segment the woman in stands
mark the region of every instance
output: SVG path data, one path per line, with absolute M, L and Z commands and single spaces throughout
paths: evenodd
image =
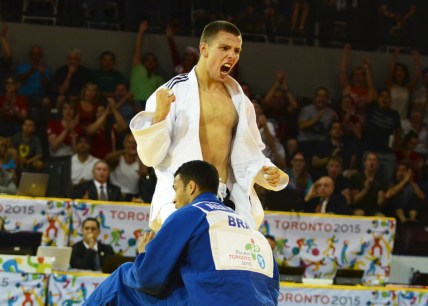
M 82 126 L 87 126 L 93 123 L 96 119 L 96 114 L 98 106 L 102 104 L 101 101 L 101 94 L 97 85 L 93 83 L 89 82 L 90 83 L 86 83 L 81 92 L 80 99 L 77 105 L 77 112 L 79 116 L 79 121 Z
M 21 130 L 22 121 L 27 117 L 28 112 L 28 108 L 27 101 L 26 97 L 18 95 L 18 86 L 17 82 L 14 78 L 10 77 L 6 79 L 5 88 L 5 95 L 0 97 L 0 136 L 12 139 L 11 138 L 13 135 Z
M 401 119 L 408 118 L 410 96 L 414 89 L 420 76 L 420 54 L 416 51 L 412 51 L 411 55 L 414 62 L 414 74 L 411 79 L 407 66 L 397 61 L 398 56 L 400 52 L 400 48 L 395 48 L 395 50 L 389 66 L 386 83 L 386 87 L 391 91 L 391 108 L 398 111 Z

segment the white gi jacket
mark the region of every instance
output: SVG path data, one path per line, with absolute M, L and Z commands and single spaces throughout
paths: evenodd
M 169 114 L 165 120 L 152 125 L 152 120 L 156 106 L 156 93 L 152 94 L 146 103 L 146 110 L 139 113 L 130 121 L 130 128 L 137 143 L 137 151 L 142 162 L 146 165 L 154 168 L 157 176 L 157 183 L 151 206 L 149 226 L 154 230 L 159 230 L 163 222 L 175 209 L 173 201 L 175 194 L 173 188 L 174 172 L 185 162 L 203 159 L 199 138 L 200 112 L 200 105 L 198 83 L 194 68 L 190 73 L 178 75 L 164 85 L 172 90 L 177 100 L 172 103 Z M 267 189 L 278 191 L 286 187 L 289 179 L 287 174 L 280 170 L 280 183 L 276 188 L 269 185 L 261 171 L 263 166 L 274 166 L 272 162 L 261 153 L 264 147 L 256 122 L 256 118 L 253 105 L 243 92 L 239 84 L 233 78 L 228 77 L 225 84 L 236 108 L 239 118 L 236 132 L 232 141 L 230 165 L 227 184 L 231 199 L 235 204 L 235 211 L 241 215 L 252 228 L 258 229 L 264 217 L 264 212 L 253 186 L 255 182 Z

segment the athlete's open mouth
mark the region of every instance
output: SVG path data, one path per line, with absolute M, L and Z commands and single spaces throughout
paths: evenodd
M 227 63 L 221 66 L 221 72 L 224 73 L 229 73 L 232 67 L 232 65 L 228 63 Z

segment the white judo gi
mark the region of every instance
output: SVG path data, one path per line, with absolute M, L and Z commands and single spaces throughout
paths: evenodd
M 199 137 L 200 115 L 200 105 L 198 83 L 194 67 L 191 72 L 174 77 L 163 86 L 171 89 L 176 97 L 175 102 L 171 104 L 170 112 L 165 120 L 152 125 L 152 121 L 156 107 L 156 93 L 152 94 L 146 105 L 146 110 L 139 113 L 131 120 L 130 127 L 137 143 L 137 151 L 142 162 L 146 165 L 154 168 L 157 176 L 157 184 L 151 205 L 150 220 L 150 227 L 154 230 L 159 230 L 163 222 L 175 209 L 173 201 L 175 194 L 173 188 L 174 172 L 185 162 L 203 159 Z M 264 214 L 262 206 L 253 187 L 255 182 L 267 189 L 278 191 L 284 188 L 288 183 L 288 175 L 280 170 L 280 184 L 276 187 L 271 186 L 263 176 L 261 170 L 263 166 L 274 166 L 272 162 L 261 153 L 264 147 L 256 122 L 256 118 L 253 105 L 243 92 L 239 84 L 232 77 L 228 77 L 224 84 L 230 95 L 238 114 L 239 119 L 235 134 L 232 140 L 231 150 L 230 167 L 226 184 L 230 192 L 230 198 L 235 204 L 235 211 L 242 216 L 251 227 L 257 229 L 263 220 Z

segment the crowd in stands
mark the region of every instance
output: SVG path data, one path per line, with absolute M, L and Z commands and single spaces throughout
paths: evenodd
M 250 84 L 239 78 L 239 70 L 232 73 L 241 82 L 243 90 L 253 104 L 262 139 L 266 145 L 265 154 L 290 176 L 290 183 L 284 191 L 273 193 L 257 189 L 266 209 L 347 214 L 363 216 L 383 215 L 396 217 L 402 223 L 418 221 L 425 206 L 428 189 L 427 163 L 428 149 L 428 69 L 420 67 L 418 51 L 411 51 L 414 67 L 408 67 L 398 61 L 403 49 L 396 47 L 392 53 L 384 88 L 374 88 L 369 57 L 361 63 L 350 63 L 351 44 L 344 44 L 337 82 L 342 86 L 342 98 L 338 101 L 331 101 L 328 88 L 318 87 L 309 100 L 296 97 L 288 84 L 286 72 L 278 71 L 273 77 L 272 87 L 265 93 L 254 93 Z M 100 182 L 95 178 L 99 161 L 103 161 L 106 166 L 103 181 L 120 190 L 115 200 L 150 202 L 156 182 L 154 170 L 142 164 L 137 155 L 136 142 L 129 130 L 129 123 L 132 117 L 145 108 L 146 99 L 166 80 L 157 72 L 159 58 L 152 52 L 140 56 L 145 34 L 149 29 L 149 23 L 145 20 L 138 25 L 132 59 L 132 68 L 129 78 L 115 69 L 116 55 L 107 49 L 100 52 L 98 69 L 93 71 L 81 64 L 82 55 L 78 48 L 69 49 L 64 65 L 56 68 L 46 66 L 42 46 L 34 45 L 29 49 L 27 62 L 15 63 L 7 38 L 8 30 L 6 26 L 1 29 L 0 78 L 0 192 L 13 194 L 22 171 L 44 171 L 48 158 L 67 156 L 71 157 L 71 180 L 74 197 L 100 199 Z M 190 47 L 180 51 L 173 40 L 178 28 L 168 25 L 164 30 L 174 65 L 171 75 L 189 72 L 198 60 L 198 50 Z M 292 31 L 305 31 L 314 1 L 297 1 L 292 1 Z M 326 9 L 343 11 L 363 5 L 368 1 L 337 1 L 321 1 Z M 386 3 L 381 5 L 383 16 L 398 20 L 404 25 L 409 24 L 415 10 L 413 1 L 402 1 L 411 5 L 411 12 L 399 18 Z M 249 16 L 243 16 L 235 21 L 243 32 L 248 32 L 247 26 L 259 24 Z M 214 12 L 217 1 L 201 1 L 205 12 Z M 273 3 L 264 0 L 265 14 Z M 255 2 L 248 1 L 248 7 L 255 6 Z M 275 13 L 282 2 L 275 3 Z M 90 188 L 97 188 L 91 198 Z M 231 2 L 229 9 L 238 11 Z M 87 185 L 95 179 L 92 187 Z
M 199 36 L 204 26 L 212 20 L 222 19 L 235 23 L 244 34 L 246 40 L 266 41 L 273 43 L 289 42 L 291 38 L 300 38 L 300 44 L 338 47 L 345 41 L 350 42 L 355 49 L 380 50 L 390 45 L 418 49 L 425 55 L 428 51 L 428 40 L 422 30 L 428 28 L 428 3 L 423 0 L 256 0 L 237 1 L 211 0 L 150 1 L 130 0 L 121 1 L 114 0 L 59 0 L 54 24 L 64 26 L 97 27 L 129 31 L 136 31 L 142 18 L 148 20 L 151 25 L 150 32 L 163 33 L 163 29 L 172 21 L 174 27 L 180 35 L 188 35 Z M 21 22 L 23 16 L 49 16 L 53 15 L 51 4 L 28 0 L 0 0 L 0 13 L 6 21 Z M 28 1 L 28 5 L 22 4 Z

